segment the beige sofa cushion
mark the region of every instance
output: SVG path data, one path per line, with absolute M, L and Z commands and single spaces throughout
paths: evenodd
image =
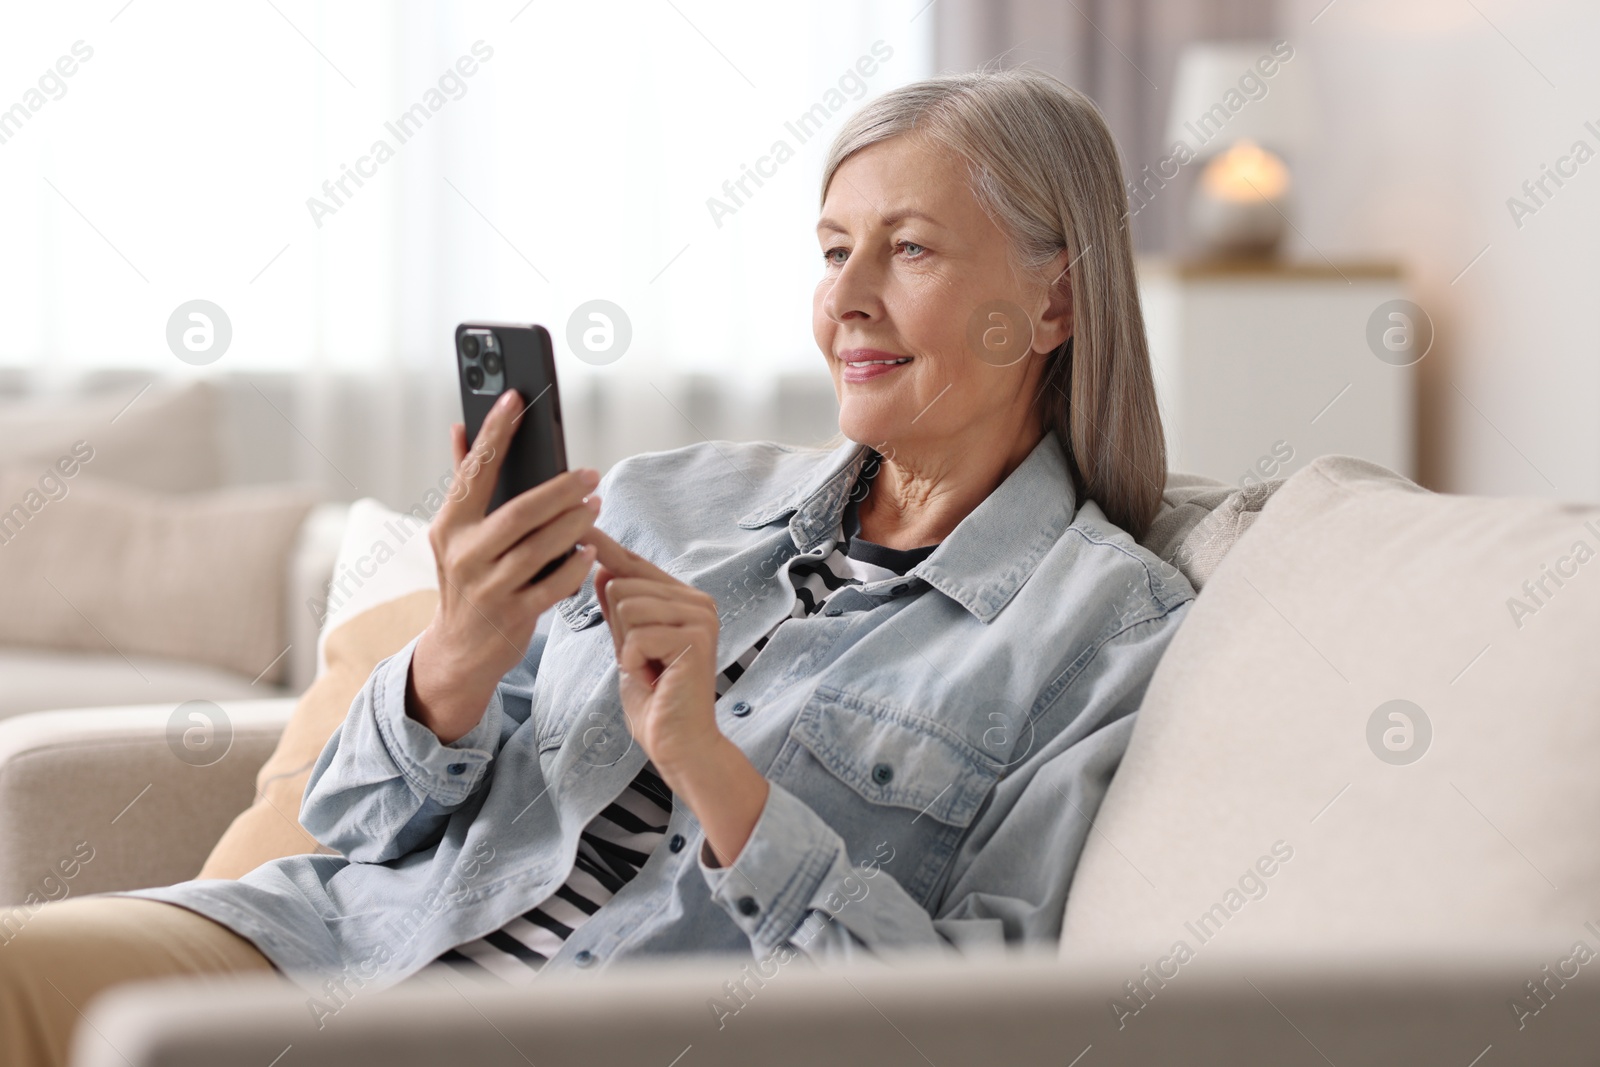
M 228 671 L 192 662 L 130 654 L 126 660 L 116 654 L 0 646 L 0 720 L 35 711 L 149 704 L 175 706 L 187 700 L 239 701 L 284 695 L 282 690 Z
M 255 802 L 237 817 L 213 849 L 199 876 L 203 878 L 236 878 L 267 861 L 284 856 L 327 851 L 299 825 L 298 817 L 310 770 L 336 728 L 343 722 L 355 697 L 377 663 L 398 651 L 430 622 L 438 602 L 436 570 L 425 528 L 415 519 L 393 511 L 368 498 L 353 504 L 334 569 L 319 646 L 318 677 L 300 698 L 276 750 L 259 772 Z
M 1552 961 L 1582 935 L 1600 889 L 1600 778 L 1594 767 L 1600 748 L 1600 508 L 1547 501 L 1430 494 L 1384 468 L 1345 457 L 1323 457 L 1292 475 L 1215 572 L 1154 675 L 1125 759 L 1100 810 L 1068 899 L 1061 950 L 1133 949 L 1155 965 L 1182 942 L 1196 955 L 1269 946 L 1319 951 L 1451 945 L 1476 938 L 1557 927 L 1571 936 L 1551 943 Z
M 98 652 L 125 658 L 141 654 L 211 665 L 272 685 L 283 673 L 284 576 L 299 528 L 316 497 L 308 490 L 289 488 L 240 489 L 201 494 L 161 494 L 97 479 L 89 472 L 98 457 L 69 475 L 40 476 L 30 468 L 0 468 L 0 585 L 7 609 L 0 612 L 0 645 Z
M 100 392 L 91 395 L 47 396 L 0 402 L 0 465 L 16 465 L 30 470 L 37 476 L 71 453 L 76 442 L 86 442 L 95 455 L 86 468 L 93 476 L 157 491 L 187 492 L 219 488 L 222 478 L 218 428 L 220 399 L 215 388 L 202 380 L 182 384 L 162 384 Z

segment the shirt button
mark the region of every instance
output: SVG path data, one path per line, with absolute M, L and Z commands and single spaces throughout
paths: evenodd
M 447 766 L 448 773 L 452 775 L 459 775 L 464 773 L 467 768 L 465 763 L 453 763 Z
M 753 710 L 752 705 L 742 700 L 735 703 L 731 709 L 733 715 L 740 717 L 748 716 Z
M 825 609 L 823 614 L 828 617 L 837 617 L 843 614 L 843 609 L 833 606 Z
M 737 903 L 737 907 L 741 914 L 748 916 L 755 916 L 759 911 L 759 904 L 752 896 L 744 896 L 739 899 Z
M 595 959 L 594 955 L 588 950 L 581 950 L 574 955 L 573 959 L 575 964 L 580 967 L 587 967 L 592 965 Z
M 897 596 L 902 595 L 908 591 L 910 585 L 904 584 L 897 584 L 890 589 L 891 595 Z
M 892 767 L 886 763 L 877 763 L 872 770 L 872 778 L 874 782 L 880 785 L 885 785 L 891 781 L 894 773 Z
M 674 834 L 669 841 L 669 848 L 672 853 L 679 853 L 685 846 L 686 840 L 682 834 Z

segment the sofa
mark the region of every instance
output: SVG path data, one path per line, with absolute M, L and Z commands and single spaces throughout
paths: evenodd
M 53 391 L 29 391 L 0 399 L 0 586 L 9 609 L 0 621 L 0 718 L 41 710 L 285 697 L 299 692 L 312 680 L 317 623 L 306 607 L 323 597 L 348 505 L 326 501 L 320 489 L 281 470 L 262 482 L 230 458 L 250 447 L 228 391 L 206 381 L 176 382 L 106 375 Z
M 309 1009 L 307 992 L 276 979 L 130 985 L 90 1005 L 74 1053 L 80 1067 L 215 1064 L 651 1063 L 1100 1064 L 1592 1063 L 1600 1035 L 1600 845 L 1593 823 L 1600 808 L 1600 660 L 1599 507 L 1558 501 L 1436 495 L 1370 462 L 1318 457 L 1285 480 L 1240 489 L 1174 474 L 1146 546 L 1193 581 L 1199 596 L 1150 683 L 1131 742 L 1075 872 L 1059 946 L 971 959 L 924 956 L 760 973 L 749 959 L 719 958 L 623 964 L 572 977 L 546 976 L 527 991 L 483 990 L 443 976 L 385 991 L 343 990 L 333 1019 Z M 193 877 L 230 817 L 235 832 L 269 792 L 259 774 L 297 712 L 290 700 L 220 702 L 234 729 L 229 757 L 205 768 L 172 759 L 163 707 L 43 713 L 0 722 L 0 835 L 42 873 L 81 840 L 105 841 L 68 889 L 74 895 Z M 17 902 L 23 864 L 4 890 Z

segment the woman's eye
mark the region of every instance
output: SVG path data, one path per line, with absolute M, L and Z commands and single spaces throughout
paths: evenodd
M 842 247 L 833 247 L 822 253 L 826 264 L 837 266 L 843 264 L 849 256 L 849 251 Z M 923 246 L 914 242 L 902 241 L 897 243 L 895 247 L 909 258 L 920 258 L 928 250 Z

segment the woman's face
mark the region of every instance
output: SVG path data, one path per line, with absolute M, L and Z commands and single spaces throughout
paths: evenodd
M 1052 303 L 1050 279 L 1026 277 L 1014 265 L 1007 237 L 974 198 L 964 161 L 913 136 L 900 136 L 856 152 L 834 172 L 817 229 L 826 265 L 813 302 L 814 337 L 828 362 L 840 404 L 840 428 L 849 439 L 906 457 L 973 448 L 1031 447 L 1041 433 L 1035 402 L 1045 355 L 1071 334 L 1071 310 L 1064 277 Z

